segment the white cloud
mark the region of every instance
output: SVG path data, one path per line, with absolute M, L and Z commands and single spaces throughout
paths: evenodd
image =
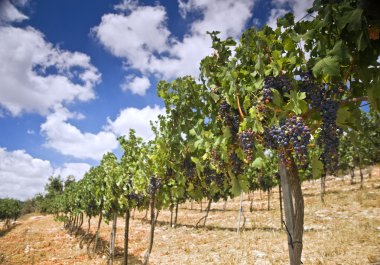
M 77 181 L 83 178 L 84 175 L 91 167 L 92 166 L 86 163 L 64 163 L 62 166 L 54 170 L 54 175 L 56 176 L 60 175 L 62 179 L 66 179 L 67 177 L 71 175 L 74 176 L 76 181 Z
M 10 26 L 0 26 L 0 61 L 7 62 L 0 64 L 0 105 L 14 116 L 20 115 L 23 112 L 35 112 L 45 115 L 57 104 L 64 104 L 76 101 L 87 101 L 93 99 L 95 95 L 93 88 L 100 80 L 100 75 L 96 68 L 90 63 L 90 57 L 82 53 L 65 51 L 60 49 L 45 41 L 44 37 L 42 33 L 30 27 L 24 29 Z
M 275 27 L 277 24 L 277 19 L 289 12 L 293 13 L 295 17 L 295 21 L 297 21 L 304 17 L 307 13 L 306 10 L 312 7 L 313 1 L 314 0 L 306 0 L 302 1 L 294 0 L 272 0 L 272 5 L 273 3 L 274 7 L 271 11 L 271 14 L 268 20 L 267 24 L 272 27 Z M 291 9 L 290 11 L 288 8 L 289 6 Z
M 91 166 L 85 163 L 66 163 L 59 167 L 54 169 L 49 161 L 33 157 L 24 150 L 9 151 L 5 148 L 0 147 L 0 198 L 8 197 L 23 200 L 31 198 L 38 193 L 43 193 L 44 189 L 49 177 L 53 175 L 57 176 L 60 175 L 64 179 L 69 175 L 74 175 L 77 180 L 81 179 L 85 173 L 89 170 Z
M 127 76 L 125 79 L 125 83 L 122 84 L 122 90 L 125 91 L 129 90 L 134 94 L 141 95 L 139 96 L 144 96 L 151 85 L 150 80 L 146 77 L 139 77 Z
M 245 27 L 248 18 L 252 16 L 251 10 L 255 1 L 249 0 L 238 0 L 240 1 L 232 0 L 190 0 L 184 5 L 184 1 L 179 1 L 180 13 L 185 14 L 191 12 L 201 11 L 203 15 L 203 19 L 196 20 L 191 26 L 191 34 L 204 34 L 208 31 L 216 30 L 221 32 L 221 38 L 230 37 L 238 38 Z
M 166 113 L 165 112 L 164 108 L 160 108 L 160 107 L 156 105 L 153 107 L 147 106 L 141 109 L 133 108 L 127 108 L 121 111 L 120 112 L 117 118 L 113 121 L 108 117 L 108 123 L 105 128 L 110 131 L 114 132 L 117 136 L 128 135 L 130 129 L 134 129 L 136 131 L 136 135 L 142 137 L 145 141 L 153 135 L 150 125 L 150 121 L 154 121 L 158 120 L 158 115 Z
M 56 109 L 53 113 L 48 115 L 45 122 L 41 126 L 41 132 L 46 136 L 47 140 L 45 146 L 54 149 L 60 153 L 66 155 L 81 159 L 85 159 L 89 158 L 95 160 L 99 160 L 102 158 L 103 154 L 116 148 L 117 148 L 118 144 L 116 137 L 112 132 L 101 131 L 96 134 L 91 133 L 81 132 L 78 128 L 67 122 L 69 119 L 80 118 L 80 114 L 71 113 L 66 109 L 61 107 Z
M 273 9 L 272 9 L 268 20 L 267 25 L 273 28 L 275 28 L 277 25 L 277 19 L 282 17 L 287 13 L 290 11 L 280 8 L 275 8 Z
M 11 1 L 14 3 L 12 3 L 8 0 L 3 0 L 1 1 L 0 2 L 0 21 L 7 22 L 19 22 L 29 18 L 28 17 L 20 12 L 15 6 L 14 4 L 19 5 L 25 5 L 27 1 Z
M 127 63 L 136 68 L 144 68 L 149 62 L 149 60 L 153 53 L 157 53 L 164 52 L 167 48 L 167 41 L 170 33 L 165 26 L 166 12 L 162 6 L 139 6 L 128 15 L 122 14 L 107 14 L 102 17 L 100 25 L 92 29 L 92 31 L 102 44 L 115 56 L 125 58 Z
M 133 10 L 137 8 L 138 6 L 138 0 L 121 0 L 123 1 L 119 4 L 115 5 L 115 9 L 118 10 L 126 11 L 129 10 Z
M 103 16 L 100 24 L 92 30 L 95 36 L 105 48 L 114 55 L 123 59 L 128 68 L 136 69 L 146 75 L 152 74 L 159 78 L 168 79 L 183 75 L 199 75 L 199 61 L 207 55 L 212 53 L 210 36 L 206 35 L 206 31 L 218 30 L 222 32 L 220 36 L 224 38 L 228 36 L 238 38 L 244 29 L 246 23 L 251 16 L 254 1 L 250 0 L 192 0 L 188 1 L 179 1 L 180 13 L 184 16 L 191 12 L 200 12 L 203 17 L 193 22 L 183 40 L 179 40 L 172 36 L 166 25 L 167 16 L 166 11 L 162 6 L 136 6 L 136 1 L 123 1 L 121 7 L 127 2 L 126 7 L 129 13 L 113 14 L 107 14 Z
M 8 151 L 4 148 L 0 148 L 0 198 L 7 197 L 17 198 L 22 200 L 33 197 L 37 193 L 44 191 L 44 186 L 47 182 L 48 178 L 53 174 L 53 170 L 49 161 L 35 158 L 30 155 L 23 150 Z

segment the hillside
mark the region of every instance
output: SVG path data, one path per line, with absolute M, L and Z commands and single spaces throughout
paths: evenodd
M 250 202 L 247 195 L 244 200 L 245 229 L 238 235 L 236 231 L 239 203 L 238 197 L 227 202 L 226 208 L 223 212 L 223 202 L 213 203 L 205 228 L 195 228 L 195 224 L 204 214 L 197 203 L 181 205 L 178 214 L 178 225 L 175 229 L 169 227 L 170 211 L 160 212 L 156 229 L 154 246 L 149 264 L 287 264 L 288 253 L 287 249 L 286 232 L 281 228 L 278 194 L 277 187 L 271 192 L 270 211 L 267 210 L 267 194 L 256 192 L 253 198 L 253 212 L 249 212 Z M 305 232 L 304 237 L 303 264 L 380 264 L 380 166 L 372 168 L 372 177 L 368 179 L 368 171 L 365 175 L 365 188 L 361 191 L 357 173 L 356 185 L 350 185 L 348 176 L 341 178 L 328 177 L 327 182 L 326 205 L 320 203 L 319 180 L 302 183 L 305 201 Z M 54 221 L 54 216 L 33 214 L 22 217 L 10 231 L 2 232 L 0 236 L 0 264 L 106 264 L 105 254 L 100 254 L 92 260 L 87 257 L 86 248 L 80 249 L 78 245 L 79 239 L 69 235 L 62 227 L 62 223 Z M 148 242 L 149 223 L 141 220 L 146 212 L 136 213 L 130 227 L 130 264 L 140 264 Z M 117 264 L 121 264 L 124 230 L 124 219 L 119 217 L 117 236 Z M 101 232 L 102 239 L 108 242 L 110 226 L 103 222 Z M 92 219 L 91 228 L 94 232 L 97 219 Z M 82 228 L 87 229 L 87 219 Z M 202 208 L 206 208 L 206 201 Z

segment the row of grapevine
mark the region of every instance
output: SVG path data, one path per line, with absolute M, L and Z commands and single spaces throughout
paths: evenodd
M 252 28 L 243 33 L 239 45 L 232 39 L 221 40 L 216 32 L 209 33 L 212 39 L 213 54 L 204 58 L 201 63 L 199 80 L 191 76 L 179 77 L 170 82 L 161 81 L 156 90 L 165 103 L 166 113 L 152 126 L 156 139 L 146 143 L 131 131 L 127 138 L 118 138 L 124 155 L 119 159 L 112 153 L 105 154 L 99 166 L 92 168 L 83 179 L 67 187 L 61 196 L 59 212 L 65 213 L 66 225 L 73 233 L 83 223 L 83 213 L 90 217 L 99 215 L 99 225 L 103 217 L 112 223 L 109 264 L 113 263 L 117 216 L 121 214 L 126 216 L 125 237 L 125 265 L 127 260 L 129 218 L 131 209 L 150 209 L 151 222 L 150 241 L 145 257 L 144 265 L 148 262 L 153 243 L 155 223 L 160 210 L 188 200 L 208 200 L 208 211 L 212 202 L 262 187 L 267 190 L 277 184 L 275 176 L 279 175 L 284 203 L 285 220 L 289 246 L 290 265 L 300 265 L 303 243 L 304 202 L 301 187 L 301 180 L 311 175 L 314 179 L 338 172 L 339 160 L 339 140 L 342 136 L 351 138 L 349 146 L 363 148 L 363 143 L 370 132 L 357 130 L 362 122 L 360 109 L 362 102 L 369 102 L 377 120 L 380 103 L 379 89 L 380 85 L 379 62 L 380 40 L 367 33 L 371 25 L 366 8 L 361 1 L 324 1 L 316 0 L 310 12 L 312 19 L 295 22 L 292 13 L 279 20 L 275 29 L 265 26 L 260 30 Z M 98 232 L 88 242 L 93 242 L 96 251 Z M 364 162 L 364 157 L 354 157 L 361 166 Z M 359 147 L 352 140 L 361 138 Z M 197 223 L 206 222 L 207 214 Z

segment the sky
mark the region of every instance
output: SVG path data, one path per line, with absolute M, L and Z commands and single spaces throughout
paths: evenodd
M 205 32 L 217 30 L 222 38 L 231 37 L 238 40 L 245 29 L 255 26 L 259 28 L 266 24 L 274 26 L 277 18 L 291 10 L 297 19 L 301 19 L 312 4 L 312 0 L 157 0 L 151 1 L 119 0 L 0 0 L 0 198 L 9 197 L 25 200 L 43 191 L 49 177 L 59 175 L 64 179 L 69 175 L 74 175 L 78 181 L 91 166 L 98 165 L 104 153 L 111 151 L 120 154 L 117 136 L 126 135 L 132 127 L 145 141 L 153 138 L 149 123 L 164 112 L 163 103 L 156 94 L 156 85 L 161 80 L 169 81 L 179 76 L 188 75 L 198 76 L 200 59 L 212 53 L 210 37 Z

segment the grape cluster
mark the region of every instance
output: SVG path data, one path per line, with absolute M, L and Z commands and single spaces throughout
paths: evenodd
M 243 162 L 237 155 L 235 152 L 232 152 L 232 154 L 230 156 L 232 168 L 232 172 L 236 175 L 240 174 L 242 170 Z
M 339 107 L 339 103 L 329 98 L 321 104 L 322 126 L 320 134 L 317 142 L 319 146 L 323 147 L 323 152 L 321 156 L 322 161 L 325 167 L 325 172 L 335 173 L 338 165 L 339 134 L 340 130 L 336 124 L 337 112 Z
M 214 170 L 207 167 L 204 171 L 205 178 L 205 182 L 208 186 L 209 185 L 213 182 L 218 186 L 218 188 L 222 189 L 224 186 L 224 176 L 222 173 L 218 173 Z
M 234 109 L 232 109 L 230 105 L 224 100 L 225 101 L 222 101 L 219 107 L 219 114 L 225 125 L 229 127 L 231 131 L 232 137 L 235 137 L 238 132 L 240 124 L 240 117 L 238 111 Z
M 318 85 L 314 82 L 313 77 L 311 72 L 304 72 L 300 74 L 301 78 L 301 83 L 300 85 L 301 91 L 305 92 L 307 101 L 308 99 L 312 107 L 320 111 L 322 119 L 322 125 L 320 134 L 317 143 L 323 148 L 323 152 L 321 156 L 321 159 L 324 165 L 326 173 L 330 172 L 333 173 L 337 170 L 338 162 L 339 134 L 341 131 L 336 124 L 337 112 L 339 108 L 339 101 L 345 91 L 345 87 L 342 83 L 337 86 L 330 87 L 326 84 L 322 85 Z
M 306 93 L 306 98 L 310 103 L 313 108 L 322 109 L 322 105 L 326 100 L 333 99 L 340 99 L 346 89 L 343 83 L 341 83 L 337 86 L 330 87 L 326 84 L 322 85 L 315 83 L 311 70 L 306 72 L 301 72 L 300 75 L 301 79 L 300 86 L 300 91 Z
M 196 173 L 195 164 L 191 161 L 191 157 L 190 156 L 186 156 L 183 162 L 183 167 L 185 174 L 185 176 L 189 179 L 195 178 L 194 177 Z
M 314 82 L 313 76 L 311 71 L 306 71 L 308 72 L 301 72 L 300 75 L 301 79 L 300 86 L 300 90 L 301 92 L 305 92 L 306 96 L 306 98 L 310 103 L 313 108 L 320 108 L 322 102 L 324 97 L 324 87 Z
M 244 152 L 247 160 L 250 162 L 253 160 L 253 152 L 255 135 L 252 129 L 247 129 L 249 130 L 244 131 L 239 134 L 240 145 Z
M 137 207 L 139 208 L 143 206 L 145 202 L 145 196 L 143 194 L 139 193 L 138 193 L 133 192 L 129 194 L 128 197 L 130 201 L 134 201 L 135 202 Z
M 263 102 L 266 104 L 270 104 L 268 103 L 272 102 L 273 98 L 273 93 L 271 89 L 264 86 L 263 91 Z
M 272 102 L 273 98 L 273 93 L 271 89 L 275 89 L 279 91 L 281 95 L 283 95 L 291 90 L 291 80 L 288 76 L 280 75 L 278 76 L 269 76 L 265 77 L 263 91 L 263 102 L 266 104 Z
M 282 122 L 279 127 L 274 126 L 267 131 L 264 137 L 265 143 L 268 148 L 276 149 L 280 151 L 280 157 L 286 162 L 290 162 L 286 155 L 288 152 L 292 152 L 301 165 L 306 164 L 307 160 L 308 152 L 308 145 L 310 141 L 310 130 L 304 123 L 302 117 L 293 116 L 292 117 Z
M 152 176 L 151 175 L 149 184 L 148 189 L 148 193 L 150 194 L 154 194 L 160 187 L 160 183 L 159 179 L 155 178 L 157 177 Z

